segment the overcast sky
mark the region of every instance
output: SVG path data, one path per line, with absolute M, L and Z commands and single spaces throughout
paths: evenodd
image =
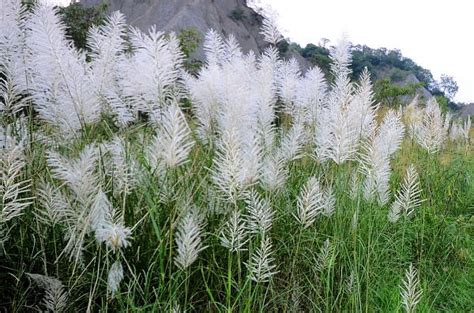
M 354 44 L 365 44 L 373 48 L 383 47 L 400 49 L 404 56 L 411 58 L 419 65 L 432 71 L 436 80 L 444 73 L 453 76 L 460 87 L 455 100 L 465 102 L 474 102 L 474 13 L 472 0 L 394 0 L 390 1 L 372 0 L 328 0 L 324 1 L 310 0 L 257 0 L 264 6 L 270 5 L 278 14 L 279 25 L 284 35 L 303 46 L 309 43 L 318 43 L 321 38 L 327 38 L 334 42 L 345 32 Z M 70 0 L 46 0 L 50 2 L 68 3 Z

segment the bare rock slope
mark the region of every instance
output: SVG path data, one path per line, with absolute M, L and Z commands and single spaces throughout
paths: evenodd
M 206 34 L 208 30 L 212 28 L 223 36 L 234 35 L 244 51 L 247 52 L 251 50 L 257 53 L 261 52 L 266 45 L 260 32 L 260 28 L 263 17 L 247 6 L 244 0 L 82 0 L 81 3 L 87 6 L 93 6 L 104 2 L 108 4 L 109 12 L 120 10 L 127 18 L 128 23 L 145 31 L 152 25 L 156 25 L 157 29 L 167 32 L 178 32 L 185 29 L 193 28 L 202 34 Z M 197 58 L 203 59 L 202 47 L 197 53 Z M 298 55 L 300 63 L 306 61 Z

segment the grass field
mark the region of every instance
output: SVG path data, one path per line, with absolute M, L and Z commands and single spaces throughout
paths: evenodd
M 301 75 L 295 62 L 280 60 L 274 46 L 278 39 L 272 25 L 266 24 L 263 32 L 270 46 L 260 58 L 242 54 L 237 43 L 211 32 L 206 39 L 207 63 L 196 77 L 184 72 L 176 38 L 151 31 L 147 34 L 132 30 L 126 42 L 124 17 L 115 13 L 105 25 L 92 31 L 87 59 L 64 38 L 64 30 L 54 10 L 42 4 L 28 14 L 13 0 L 6 5 L 2 27 L 15 35 L 0 41 L 1 98 L 0 195 L 0 306 L 10 312 L 45 310 L 56 312 L 96 311 L 129 312 L 470 312 L 474 306 L 474 155 L 470 120 L 460 121 L 441 111 L 435 100 L 415 102 L 398 111 L 374 104 L 369 74 L 365 71 L 359 82 L 349 82 L 350 44 L 344 40 L 332 50 L 332 78 L 328 82 L 318 68 Z

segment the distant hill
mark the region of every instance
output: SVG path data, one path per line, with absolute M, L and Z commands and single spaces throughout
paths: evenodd
M 128 23 L 145 31 L 152 25 L 156 25 L 158 29 L 167 32 L 179 32 L 192 29 L 204 35 L 211 28 L 223 36 L 234 35 L 240 44 L 244 52 L 252 51 L 258 54 L 267 46 L 260 32 L 263 16 L 248 6 L 245 0 L 81 0 L 81 4 L 87 7 L 95 6 L 106 3 L 108 13 L 119 10 L 127 17 Z M 384 80 L 397 87 L 418 86 L 415 92 L 425 99 L 443 94 L 436 86 L 433 76 L 429 70 L 423 68 L 410 59 L 402 55 L 399 50 L 391 50 L 383 48 L 375 49 L 366 46 L 356 45 L 353 50 L 353 79 L 357 78 L 364 67 L 368 68 L 375 82 Z M 280 44 L 280 51 L 284 58 L 295 57 L 304 70 L 315 64 L 328 74 L 330 61 L 328 47 L 310 44 L 303 48 L 296 44 L 287 41 Z M 200 46 L 191 57 L 196 59 L 203 60 L 204 56 L 203 50 Z M 403 102 L 409 101 L 413 95 L 401 97 Z
M 263 17 L 247 5 L 245 0 L 82 0 L 80 3 L 86 6 L 95 6 L 106 2 L 108 12 L 119 10 L 127 17 L 128 23 L 146 31 L 151 25 L 155 25 L 160 30 L 167 32 L 179 32 L 183 30 L 193 29 L 204 35 L 212 28 L 224 37 L 233 34 L 241 46 L 244 52 L 253 51 L 258 55 L 268 44 L 264 42 L 263 37 L 260 33 Z M 298 54 L 289 53 L 284 53 L 286 58 L 295 57 L 303 68 L 309 67 L 309 63 Z M 200 59 L 205 57 L 201 46 L 193 56 Z

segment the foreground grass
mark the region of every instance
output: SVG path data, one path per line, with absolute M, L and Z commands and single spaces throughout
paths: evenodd
M 93 310 L 139 312 L 185 310 L 203 312 L 245 311 L 250 312 L 270 311 L 353 312 L 390 312 L 402 310 L 400 288 L 406 270 L 411 262 L 417 268 L 423 294 L 417 310 L 421 312 L 466 312 L 474 308 L 474 300 L 470 293 L 474 285 L 473 235 L 474 217 L 474 154 L 472 149 L 450 145 L 439 154 L 429 155 L 408 138 L 392 163 L 391 191 L 395 191 L 402 180 L 407 165 L 413 163 L 418 169 L 424 202 L 411 219 L 403 218 L 393 224 L 387 220 L 388 207 L 366 202 L 359 191 L 353 192 L 352 176 L 357 170 L 355 162 L 342 165 L 320 164 L 307 157 L 291 162 L 289 171 L 290 175 L 284 189 L 278 192 L 257 191 L 271 202 L 275 215 L 270 234 L 277 273 L 269 283 L 255 283 L 249 279 L 245 264 L 258 245 L 258 238 L 251 238 L 248 250 L 233 254 L 220 245 L 218 235 L 225 221 L 230 205 L 216 197 L 209 175 L 213 153 L 207 145 L 195 146 L 190 162 L 158 179 L 146 166 L 144 151 L 150 132 L 145 125 L 138 125 L 121 134 L 132 144 L 128 152 L 144 165 L 144 177 L 139 187 L 128 195 L 114 198 L 114 205 L 124 211 L 126 225 L 134 225 L 132 245 L 123 251 L 125 278 L 118 293 L 112 296 L 107 290 L 107 271 L 116 256 L 104 247 L 96 246 L 93 238 L 87 238 L 83 266 L 77 266 L 62 254 L 64 233 L 60 226 L 41 223 L 37 217 L 42 208 L 37 199 L 22 216 L 14 221 L 0 261 L 0 305 L 12 312 L 30 310 L 41 302 L 42 294 L 25 273 L 41 273 L 56 277 L 63 282 L 69 294 L 68 309 L 72 311 Z M 176 222 L 181 210 L 191 203 L 208 215 L 204 237 L 205 250 L 201 252 L 197 261 L 187 270 L 181 271 L 173 263 Z M 303 229 L 293 218 L 297 197 L 307 178 L 317 175 L 323 184 L 332 184 L 336 197 L 336 213 L 330 217 L 319 216 L 313 226 Z M 26 170 L 33 183 L 33 193 L 41 179 L 52 180 L 45 158 L 45 145 L 36 141 L 29 151 L 29 163 Z M 68 142 L 61 146 L 63 153 L 73 155 L 88 143 L 106 141 L 116 132 L 104 120 L 98 127 L 86 130 L 82 139 Z M 114 177 L 105 177 L 104 186 L 110 186 Z M 244 208 L 244 202 L 236 202 L 236 206 Z

